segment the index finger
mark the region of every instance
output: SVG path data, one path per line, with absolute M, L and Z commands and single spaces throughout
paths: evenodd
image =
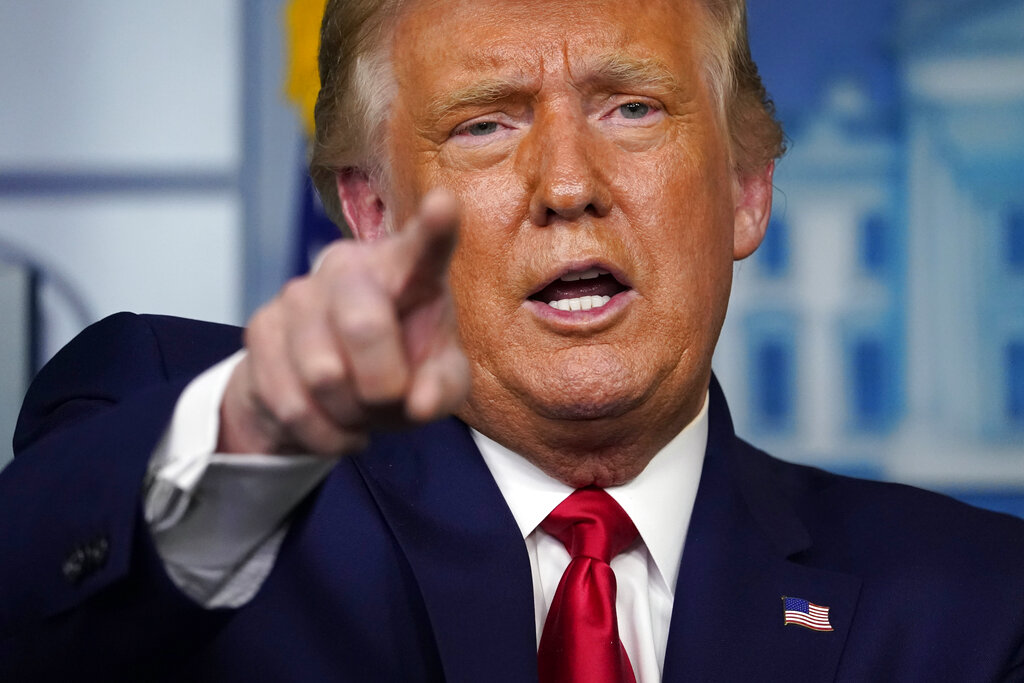
M 399 309 L 406 309 L 425 299 L 429 298 L 444 287 L 452 254 L 457 243 L 459 219 L 457 202 L 451 194 L 440 190 L 432 190 L 422 201 L 419 211 L 395 237 L 388 277 L 394 299 Z

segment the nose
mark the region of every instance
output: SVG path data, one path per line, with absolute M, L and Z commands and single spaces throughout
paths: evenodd
M 531 192 L 530 217 L 533 224 L 543 227 L 559 220 L 575 221 L 586 215 L 600 217 L 607 215 L 611 208 L 611 197 L 605 174 L 609 169 L 601 168 L 597 158 L 596 140 L 591 136 L 587 122 L 564 114 L 536 119 L 528 143 L 531 148 L 523 160 Z

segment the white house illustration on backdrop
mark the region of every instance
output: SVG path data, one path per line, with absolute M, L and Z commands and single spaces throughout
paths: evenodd
M 818 111 L 791 133 L 791 151 L 777 168 L 775 213 L 764 245 L 750 261 L 737 266 L 733 302 L 715 361 L 740 432 L 783 456 L 873 477 L 890 478 L 941 488 L 948 486 L 990 488 L 1024 486 L 1024 3 L 1019 0 L 910 0 L 901 8 L 902 23 L 893 33 L 900 88 L 896 113 L 880 111 L 854 77 L 837 73 Z

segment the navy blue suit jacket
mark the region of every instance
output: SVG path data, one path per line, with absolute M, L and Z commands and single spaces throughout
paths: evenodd
M 239 347 L 240 329 L 173 318 L 120 314 L 89 328 L 40 373 L 26 400 L 14 440 L 18 457 L 0 476 L 0 680 L 391 681 L 527 682 L 536 680 L 536 647 L 530 567 L 522 536 L 462 422 L 449 418 L 406 433 L 379 434 L 364 453 L 344 459 L 297 511 L 275 568 L 253 601 L 237 610 L 202 610 L 178 592 L 163 571 L 140 513 L 140 492 L 150 452 L 164 428 L 179 392 L 194 375 Z M 664 681 L 1024 681 L 1024 521 L 979 510 L 909 487 L 855 480 L 776 460 L 735 437 L 722 392 L 712 385 L 708 450 L 679 574 L 664 671 Z M 833 632 L 784 625 L 782 596 L 800 597 L 828 607 Z

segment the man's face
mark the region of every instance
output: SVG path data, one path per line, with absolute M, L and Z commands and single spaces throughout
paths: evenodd
M 571 2 L 567 0 L 423 0 L 406 9 L 397 27 L 393 54 L 398 90 L 390 123 L 393 192 L 386 202 L 399 226 L 431 187 L 445 187 L 459 199 L 462 209 L 460 240 L 450 272 L 462 340 L 473 370 L 473 391 L 463 417 L 477 429 L 508 442 L 508 433 L 545 423 L 569 430 L 576 424 L 644 427 L 630 415 L 675 422 L 678 429 L 699 410 L 709 377 L 711 356 L 726 310 L 734 251 L 734 190 L 725 132 L 720 127 L 693 39 L 703 20 L 693 3 L 668 0 Z

